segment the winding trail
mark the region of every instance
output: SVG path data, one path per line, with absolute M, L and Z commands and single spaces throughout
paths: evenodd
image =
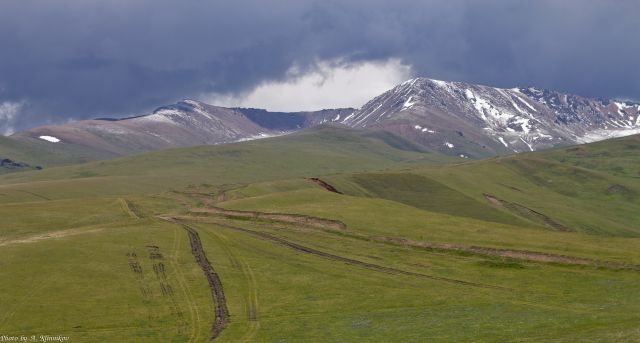
M 262 239 L 267 240 L 300 252 L 312 255 L 330 260 L 342 262 L 346 264 L 361 267 L 367 269 L 390 274 L 413 276 L 451 283 L 462 285 L 494 289 L 505 289 L 504 287 L 482 284 L 455 279 L 436 276 L 413 272 L 374 264 L 324 252 L 295 243 L 283 239 L 264 232 L 256 231 L 230 225 L 220 223 L 216 223 L 216 225 L 230 229 L 247 233 L 258 237 Z
M 484 197 L 493 206 L 506 209 L 516 215 L 542 225 L 553 230 L 563 232 L 575 232 L 575 230 L 561 224 L 544 214 L 517 203 L 507 201 L 492 195 L 484 193 Z
M 336 220 L 320 218 L 306 215 L 283 213 L 273 213 L 253 211 L 249 211 L 231 210 L 213 206 L 210 206 L 206 208 L 196 208 L 189 210 L 190 214 L 199 215 L 205 215 L 209 214 L 231 218 L 250 218 L 258 220 L 264 220 L 275 221 L 284 223 L 308 226 L 325 229 L 342 230 L 346 230 L 346 226 L 343 222 Z
M 191 246 L 192 254 L 205 275 L 209 285 L 214 303 L 215 313 L 215 317 L 210 338 L 210 341 L 215 340 L 227 326 L 230 321 L 230 316 L 226 301 L 222 283 L 220 278 L 207 258 L 201 242 L 200 236 L 195 228 L 180 222 L 173 218 L 159 217 L 159 218 L 172 223 L 181 225 L 187 231 Z
M 30 195 L 31 195 L 40 199 L 48 201 L 52 200 L 52 199 L 34 192 L 29 191 L 25 190 L 16 190 Z
M 638 264 L 594 259 L 536 251 L 511 249 L 493 247 L 424 241 L 417 241 L 399 237 L 385 236 L 373 236 L 360 233 L 356 231 L 351 231 L 323 225 L 319 223 L 316 225 L 307 225 L 308 227 L 316 229 L 321 229 L 326 232 L 350 237 L 354 239 L 398 246 L 409 247 L 439 251 L 445 253 L 463 252 L 480 256 L 496 257 L 507 258 L 522 261 L 538 263 L 552 263 L 565 265 L 586 266 L 616 270 L 627 270 L 640 271 L 640 265 Z M 201 217 L 177 216 L 174 219 L 194 221 L 202 221 Z M 280 223 L 286 226 L 292 222 L 273 219 L 269 220 Z M 220 217 L 226 217 L 231 219 L 235 216 L 227 216 L 223 215 Z M 208 212 L 214 215 L 215 212 Z
M 235 254 L 229 245 L 232 244 L 228 237 L 218 230 L 202 230 L 201 232 L 208 235 L 217 240 L 221 243 L 220 246 L 229 259 L 233 268 L 241 272 L 247 283 L 248 290 L 244 296 L 248 327 L 244 335 L 239 341 L 247 343 L 252 341 L 260 327 L 259 312 L 258 289 L 257 283 L 253 271 L 247 262 L 243 259 Z
M 640 265 L 599 260 L 572 256 L 525 250 L 520 250 L 478 246 L 473 245 L 469 246 L 457 244 L 419 241 L 410 240 L 396 237 L 376 236 L 371 236 L 363 239 L 383 243 L 387 243 L 395 245 L 444 251 L 456 251 L 470 253 L 478 255 L 503 257 L 523 261 L 543 263 L 555 263 L 567 265 L 589 266 L 619 270 L 640 270 Z
M 181 251 L 182 235 L 179 235 L 180 228 L 175 228 L 174 235 L 174 239 L 171 257 L 169 261 L 173 268 L 178 285 L 184 295 L 192 322 L 191 331 L 189 342 L 197 342 L 199 337 L 201 318 L 192 293 L 186 282 L 186 279 L 179 266 L 179 252 Z
M 124 212 L 128 214 L 131 218 L 136 219 L 140 219 L 140 217 L 136 212 L 138 211 L 135 211 L 132 204 L 128 200 L 123 198 L 118 199 Z

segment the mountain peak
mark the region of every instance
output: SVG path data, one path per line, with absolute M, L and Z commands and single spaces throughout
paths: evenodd
M 534 87 L 520 88 L 503 88 L 418 77 L 403 82 L 392 89 L 374 98 L 341 122 L 352 127 L 385 129 L 402 136 L 411 136 L 414 141 L 446 153 L 480 156 L 535 150 L 573 143 L 589 142 L 608 138 L 640 133 L 640 104 L 589 98 Z

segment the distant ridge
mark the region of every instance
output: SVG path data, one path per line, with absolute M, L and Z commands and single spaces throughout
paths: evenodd
M 412 143 L 420 150 L 433 151 L 465 158 L 476 158 L 544 149 L 552 147 L 591 142 L 640 133 L 640 104 L 613 100 L 589 98 L 531 87 L 506 89 L 458 82 L 450 82 L 425 78 L 415 78 L 404 82 L 371 100 L 359 109 L 347 108 L 300 112 L 274 112 L 253 108 L 224 108 L 193 100 L 186 100 L 160 107 L 149 114 L 119 118 L 99 118 L 34 128 L 13 134 L 7 138 L 15 144 L 24 144 L 41 154 L 71 155 L 71 158 L 60 158 L 61 164 L 129 155 L 170 148 L 200 145 L 222 144 L 287 134 L 325 123 L 340 124 L 351 128 L 390 132 Z M 0 157 L 16 159 L 9 155 Z
M 401 84 L 373 99 L 351 115 L 339 122 L 354 128 L 377 128 L 387 130 L 433 149 L 449 154 L 479 157 L 544 149 L 556 146 L 585 143 L 640 133 L 640 104 L 636 103 L 584 97 L 531 87 L 506 89 L 458 82 L 449 82 L 424 78 L 414 78 Z

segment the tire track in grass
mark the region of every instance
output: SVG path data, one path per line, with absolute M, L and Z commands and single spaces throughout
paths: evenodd
M 249 328 L 240 341 L 243 342 L 251 342 L 260 326 L 259 317 L 259 305 L 257 293 L 257 283 L 252 270 L 246 261 L 240 258 L 238 258 L 228 246 L 230 243 L 229 239 L 221 233 L 210 230 L 203 231 L 213 237 L 223 242 L 220 245 L 228 257 L 233 267 L 241 271 L 248 284 L 248 291 L 245 297 L 245 302 L 248 324 Z
M 53 199 L 51 199 L 45 196 L 38 194 L 37 193 L 25 190 L 16 190 L 25 193 L 43 200 L 49 201 Z
M 131 218 L 136 219 L 140 219 L 140 217 L 132 207 L 131 203 L 127 200 L 123 198 L 118 199 L 124 212 L 128 214 Z
M 297 244 L 264 232 L 256 231 L 243 228 L 220 223 L 216 223 L 215 225 L 238 231 L 247 233 L 258 237 L 264 240 L 270 241 L 297 251 L 330 260 L 342 262 L 346 264 L 389 274 L 403 275 L 419 277 L 439 281 L 461 285 L 493 289 L 507 289 L 499 286 L 476 283 L 462 280 L 461 280 L 413 272 L 374 264 L 332 254 Z
M 335 234 L 363 241 L 373 242 L 398 246 L 418 248 L 446 253 L 464 253 L 487 257 L 495 257 L 506 258 L 520 261 L 536 263 L 556 264 L 572 266 L 588 266 L 616 270 L 621 270 L 640 271 L 640 264 L 602 260 L 543 252 L 527 250 L 522 250 L 493 247 L 436 242 L 410 240 L 402 237 L 382 236 L 371 236 L 362 234 L 355 231 L 348 231 L 345 229 L 337 229 L 332 226 L 322 225 L 314 226 L 297 224 L 295 228 L 300 230 L 303 226 L 320 229 L 328 233 Z M 284 225 L 283 228 L 289 227 L 293 223 L 271 219 L 271 221 Z M 189 220 L 199 220 L 199 217 L 180 217 Z M 222 214 L 220 218 L 235 219 L 233 216 L 228 217 Z M 251 219 L 256 222 L 262 219 Z M 268 221 L 262 221 L 266 224 Z M 193 212 L 197 214 L 201 212 Z
M 258 318 L 259 303 L 258 299 L 257 290 L 257 283 L 254 276 L 253 271 L 247 263 L 243 261 L 243 268 L 249 277 L 250 284 L 249 303 L 248 316 L 250 329 L 249 330 L 242 339 L 242 342 L 251 342 L 260 327 L 260 322 Z
M 346 230 L 346 226 L 343 222 L 335 220 L 316 217 L 306 215 L 283 213 L 275 213 L 252 211 L 231 210 L 218 207 L 210 206 L 205 208 L 194 208 L 189 211 L 191 215 L 210 216 L 208 215 L 226 217 L 230 219 L 243 218 L 247 218 L 253 220 L 272 221 L 291 224 L 314 227 L 322 229 L 342 230 Z
M 48 285 L 50 280 L 54 279 L 54 275 L 47 277 L 45 281 L 40 283 L 35 286 L 30 290 L 22 297 L 14 302 L 13 307 L 7 311 L 4 317 L 0 318 L 0 327 L 5 326 L 9 321 L 21 308 L 23 306 L 36 295 L 36 293 L 40 292 Z
M 371 236 L 353 231 L 349 231 L 324 225 L 313 226 L 300 224 L 295 224 L 294 229 L 300 229 L 304 227 L 321 229 L 325 232 L 364 241 L 373 242 L 398 246 L 418 248 L 445 253 L 463 253 L 472 254 L 477 256 L 506 258 L 524 262 L 557 264 L 571 266 L 588 266 L 616 270 L 623 270 L 640 271 L 640 264 L 602 260 L 543 252 L 527 250 L 521 250 L 482 246 L 412 240 L 400 237 L 384 236 Z M 253 217 L 251 221 L 266 224 L 270 222 L 284 225 L 283 228 L 288 228 L 291 222 L 273 219 L 263 220 Z M 193 221 L 203 221 L 201 216 L 176 216 L 172 218 Z M 236 219 L 235 216 L 227 216 L 223 215 L 218 216 L 223 219 Z M 212 221 L 206 220 L 203 222 L 214 223 L 219 223 L 218 219 Z M 203 212 L 194 211 L 195 215 Z M 214 212 L 209 212 L 214 215 Z
M 218 275 L 207 258 L 205 253 L 198 233 L 196 229 L 186 224 L 182 224 L 182 227 L 187 231 L 192 249 L 192 253 L 196 260 L 196 261 L 203 271 L 210 287 L 215 309 L 215 318 L 212 327 L 212 333 L 210 339 L 212 341 L 219 336 L 229 323 L 230 317 L 223 288 L 222 283 Z
M 505 258 L 520 261 L 536 263 L 554 263 L 562 265 L 575 266 L 590 266 L 598 268 L 603 268 L 615 270 L 625 270 L 636 271 L 640 270 L 640 265 L 628 263 L 598 260 L 587 258 L 556 254 L 527 250 L 519 250 L 481 246 L 469 245 L 463 245 L 451 243 L 441 243 L 421 241 L 416 241 L 397 237 L 379 236 L 370 236 L 362 238 L 355 235 L 350 235 L 350 237 L 387 244 L 417 248 L 448 253 L 461 252 L 480 256 Z
M 178 264 L 178 255 L 181 248 L 181 240 L 178 231 L 179 229 L 175 228 L 174 234 L 173 255 L 170 261 L 173 267 L 176 278 L 185 298 L 192 320 L 191 336 L 190 337 L 189 342 L 196 342 L 199 337 L 200 327 L 200 321 L 201 321 L 198 309 L 195 304 L 193 294 L 186 283 L 185 278 Z

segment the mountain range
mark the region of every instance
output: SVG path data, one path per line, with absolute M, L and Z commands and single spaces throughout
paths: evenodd
M 403 83 L 375 98 L 340 122 L 354 128 L 378 128 L 389 131 L 432 149 L 450 154 L 479 157 L 538 150 L 558 146 L 584 143 L 633 134 L 640 132 L 640 104 L 627 102 L 589 98 L 531 87 L 506 89 L 456 82 L 448 82 L 423 78 L 416 78 Z
M 597 141 L 609 138 L 640 133 L 640 104 L 629 102 L 591 98 L 531 87 L 506 89 L 458 82 L 449 82 L 415 77 L 372 99 L 359 109 L 348 108 L 288 113 L 246 108 L 224 108 L 193 100 L 184 100 L 174 104 L 160 107 L 151 113 L 127 118 L 101 118 L 33 128 L 3 138 L 0 156 L 19 163 L 55 165 L 109 158 L 177 147 L 221 144 L 288 134 L 322 124 L 330 123 L 357 129 L 386 131 L 412 143 L 421 149 L 464 158 L 479 158 Z M 7 146 L 20 146 L 23 151 L 7 150 Z M 34 154 L 45 158 L 31 158 Z
M 52 149 L 61 150 L 90 159 L 102 159 L 178 147 L 221 144 L 281 135 L 320 124 L 338 116 L 353 112 L 353 109 L 336 109 L 312 112 L 280 113 L 254 109 L 240 109 L 219 107 L 192 100 L 185 100 L 174 104 L 161 107 L 149 114 L 119 119 L 113 118 L 101 118 L 71 122 L 66 124 L 37 127 L 13 134 L 10 138 L 35 147 L 48 150 Z

